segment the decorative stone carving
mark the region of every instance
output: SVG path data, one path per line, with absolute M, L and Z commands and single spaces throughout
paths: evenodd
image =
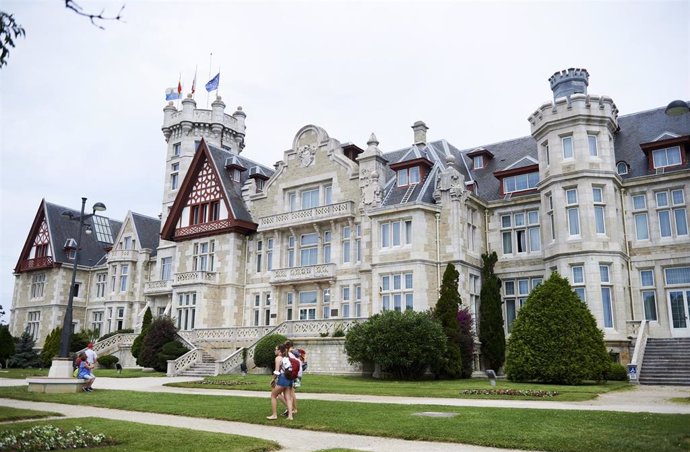
M 297 155 L 302 167 L 308 167 L 313 163 L 314 159 L 314 155 L 316 151 L 316 147 L 311 144 L 306 144 L 301 147 L 298 151 Z
M 455 167 L 455 160 L 452 155 L 448 155 L 446 160 L 447 164 L 446 168 L 441 170 L 437 174 L 435 188 L 433 195 L 434 199 L 438 202 L 441 198 L 441 192 L 448 191 L 452 199 L 453 198 L 458 198 L 462 199 L 466 191 L 464 177 Z
M 363 209 L 381 206 L 383 199 L 383 187 L 379 180 L 379 176 L 376 171 L 372 171 L 371 174 L 362 189 L 361 201 Z

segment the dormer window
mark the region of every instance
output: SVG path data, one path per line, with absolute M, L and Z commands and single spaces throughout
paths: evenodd
M 414 167 L 406 168 L 397 171 L 398 179 L 398 187 L 417 184 L 420 182 L 420 171 L 419 167 L 415 166 Z
M 617 163 L 617 174 L 622 176 L 628 174 L 629 170 L 628 164 L 622 161 Z
M 539 181 L 539 172 L 532 172 L 530 173 L 520 174 L 503 178 L 503 194 L 518 192 L 535 189 Z
M 241 178 L 241 174 L 240 170 L 235 168 L 235 169 L 232 170 L 232 177 L 233 181 L 238 182 L 240 182 Z
M 482 155 L 478 155 L 473 158 L 473 168 L 476 169 L 480 169 L 484 167 L 484 156 Z
M 472 169 L 476 170 L 485 168 L 490 160 L 495 156 L 488 150 L 486 148 L 480 147 L 468 153 L 466 156 L 472 160 Z
M 680 145 L 667 148 L 654 150 L 652 153 L 653 168 L 656 169 L 669 167 L 681 165 L 682 161 L 680 149 Z

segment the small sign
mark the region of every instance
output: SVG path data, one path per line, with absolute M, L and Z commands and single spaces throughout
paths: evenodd
M 638 376 L 637 371 L 637 365 L 635 364 L 629 364 L 627 365 L 628 369 L 628 374 L 629 380 L 637 380 Z

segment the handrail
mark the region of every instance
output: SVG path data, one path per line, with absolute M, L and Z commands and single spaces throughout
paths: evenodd
M 648 328 L 649 322 L 646 320 L 641 320 L 638 330 L 633 355 L 629 364 L 628 365 L 628 372 L 631 383 L 639 383 L 639 376 L 642 368 L 642 364 L 647 341 L 648 335 Z
M 202 360 L 203 352 L 179 332 L 176 335 L 178 339 L 190 348 L 190 350 L 176 359 L 167 361 L 167 369 L 166 374 L 170 377 L 175 376 L 198 362 Z

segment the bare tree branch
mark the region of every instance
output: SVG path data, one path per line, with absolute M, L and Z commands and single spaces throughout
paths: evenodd
M 77 14 L 85 17 L 89 18 L 92 24 L 98 28 L 103 30 L 106 28 L 99 22 L 102 21 L 111 20 L 123 22 L 122 15 L 125 5 L 123 4 L 120 9 L 116 16 L 105 16 L 105 8 L 98 14 L 89 13 L 84 11 L 82 7 L 74 0 L 65 0 L 65 7 L 71 10 Z

